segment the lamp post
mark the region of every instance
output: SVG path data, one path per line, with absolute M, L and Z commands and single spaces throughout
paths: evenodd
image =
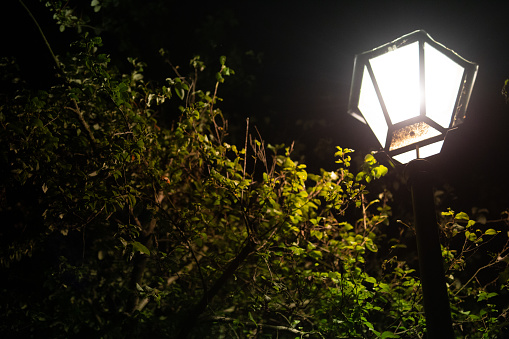
M 439 238 L 438 226 L 434 203 L 432 174 L 429 163 L 423 159 L 440 153 L 447 133 L 463 122 L 478 68 L 476 64 L 465 60 L 453 51 L 435 41 L 423 30 L 418 30 L 372 50 L 356 55 L 348 110 L 350 114 L 369 125 L 384 151 L 395 160 L 403 164 L 407 164 L 406 171 L 409 177 L 413 206 L 418 254 L 428 338 L 454 338 Z

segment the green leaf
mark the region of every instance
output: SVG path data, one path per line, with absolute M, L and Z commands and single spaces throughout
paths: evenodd
M 394 332 L 384 331 L 381 336 L 382 339 L 387 338 L 400 338 L 400 336 L 396 334 L 392 333 Z
M 37 118 L 37 120 L 36 118 L 33 124 L 34 127 L 38 127 L 43 128 L 43 126 L 44 126 L 42 121 L 41 120 Z
M 466 220 L 466 221 L 470 220 L 469 215 L 464 212 L 458 212 L 460 213 L 456 214 L 455 219 L 460 220 Z
M 388 170 L 388 168 L 382 165 L 380 165 L 373 169 L 375 177 L 376 178 L 378 179 L 387 174 Z
M 221 56 L 219 60 L 221 65 L 224 66 L 226 62 L 226 56 Z
M 376 335 L 379 336 L 380 334 L 381 333 L 375 330 L 373 324 L 364 319 L 363 319 L 364 321 L 363 322 L 365 326 L 367 326 L 370 330 L 371 331 Z
M 376 164 L 376 160 L 372 154 L 367 154 L 364 159 L 365 163 L 367 163 L 371 165 L 372 165 Z
M 443 216 L 452 216 L 454 215 L 454 211 L 453 211 L 449 209 L 446 213 L 445 211 L 440 214 Z
M 287 248 L 289 249 L 296 255 L 300 255 L 304 253 L 305 251 L 305 250 L 299 247 L 294 246 L 291 246 Z
M 376 284 L 376 279 L 373 277 L 369 276 L 365 278 L 365 281 L 369 283 Z
M 133 249 L 135 252 L 139 252 L 143 253 L 147 255 L 150 255 L 150 250 L 144 245 L 139 242 L 135 241 L 132 242 Z
M 477 302 L 489 299 L 498 295 L 496 292 L 492 292 L 490 293 L 483 291 L 481 291 L 478 296 Z
M 317 238 L 319 240 L 321 240 L 323 236 L 323 233 L 320 231 L 315 230 L 311 230 L 310 232 L 311 236 L 313 236 Z
M 92 0 L 91 5 L 92 7 L 99 6 L 100 6 L 100 1 L 98 0 Z
M 252 312 L 248 312 L 248 315 L 251 321 L 257 326 L 257 323 L 253 317 L 251 313 Z
M 221 83 L 225 82 L 224 81 L 224 78 L 222 77 L 221 73 L 217 72 L 216 75 L 216 80 Z
M 465 236 L 469 241 L 473 241 L 477 240 L 477 235 L 473 232 L 465 231 Z
M 365 245 L 366 247 L 369 251 L 374 252 L 376 253 L 378 250 L 378 248 L 376 244 L 375 244 L 371 241 L 367 241 Z
M 175 87 L 174 90 L 178 97 L 182 100 L 183 100 L 185 93 L 183 89 L 181 88 L 179 88 Z
M 485 231 L 485 235 L 495 235 L 500 232 L 498 231 L 497 231 L 494 229 L 489 229 Z

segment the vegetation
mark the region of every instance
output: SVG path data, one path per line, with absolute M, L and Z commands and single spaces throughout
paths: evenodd
M 47 89 L 29 90 L 19 78 L 16 60 L 1 58 L 2 81 L 11 83 L 14 89 L 1 94 L 0 120 L 1 198 L 0 270 L 1 274 L 0 332 L 3 337 L 67 338 L 72 337 L 130 338 L 146 337 L 169 338 L 424 338 L 425 328 L 421 289 L 416 266 L 412 227 L 392 219 L 391 193 L 383 188 L 383 178 L 389 171 L 370 154 L 356 158 L 353 151 L 339 146 L 335 155 L 337 168 L 317 174 L 307 173 L 305 165 L 292 160 L 292 147 L 266 143 L 247 120 L 243 145 L 229 144 L 228 125 L 220 109 L 220 84 L 235 73 L 221 56 L 217 65 L 216 84 L 207 91 L 196 87 L 198 77 L 206 66 L 197 56 L 189 62 L 187 77 L 180 68 L 160 86 L 144 82 L 142 62 L 130 58 L 131 73 L 121 74 L 102 51 L 102 38 L 83 32 L 66 55 L 54 57 L 60 82 Z M 447 210 L 441 214 L 444 259 L 456 335 L 462 338 L 502 338 L 507 325 L 508 258 L 507 213 L 494 222 L 475 222 L 466 213 Z M 80 19 L 51 2 L 58 24 L 64 28 L 80 26 Z M 91 2 L 97 11 L 100 2 Z

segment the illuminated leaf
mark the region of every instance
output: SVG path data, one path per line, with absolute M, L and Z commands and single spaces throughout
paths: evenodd
M 497 231 L 494 229 L 490 229 L 486 230 L 485 234 L 488 235 L 495 235 L 500 232 L 498 231 Z
M 143 253 L 147 255 L 150 255 L 150 250 L 144 245 L 139 242 L 135 241 L 132 242 L 133 249 L 135 252 L 139 252 Z
M 466 220 L 466 221 L 470 220 L 469 215 L 464 212 L 458 212 L 460 213 L 456 214 L 455 219 L 460 220 Z
M 377 281 L 376 280 L 374 277 L 369 276 L 365 278 L 365 281 L 369 283 L 376 284 Z

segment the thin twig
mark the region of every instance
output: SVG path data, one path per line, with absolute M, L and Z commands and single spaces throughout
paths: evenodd
M 470 279 L 453 295 L 456 296 L 476 277 L 479 272 L 484 269 L 492 266 L 498 263 L 498 261 L 497 261 L 490 263 L 478 269 Z
M 245 148 L 244 146 L 245 151 L 244 158 L 243 175 L 243 180 L 245 179 L 246 173 L 247 154 L 247 149 L 249 130 L 249 118 L 247 118 L 246 121 L 246 129 L 245 144 Z
M 33 15 L 29 9 L 24 3 L 22 0 L 18 0 L 21 5 L 22 5 L 37 27 L 37 28 L 43 39 L 45 44 L 47 47 L 56 65 L 58 70 L 62 73 L 62 71 L 59 60 L 58 59 L 54 53 L 43 31 L 38 22 Z
M 219 81 L 217 81 L 215 85 L 214 93 L 211 101 L 210 108 L 210 113 L 212 116 L 213 110 L 213 106 L 215 102 L 218 89 L 219 83 Z
M 361 201 L 362 207 L 363 219 L 363 223 L 364 231 L 368 230 L 367 229 L 367 217 L 366 215 L 367 211 L 365 203 L 365 198 L 363 193 L 361 193 Z
M 83 114 L 79 107 L 77 102 L 75 99 L 71 99 L 75 106 L 75 108 L 67 107 L 63 107 L 70 110 L 76 113 L 80 122 L 84 128 L 87 132 L 88 136 L 90 139 L 94 148 L 96 148 L 97 144 L 97 142 L 90 128 L 90 127 L 84 118 Z
M 262 327 L 268 329 L 276 330 L 280 331 L 284 331 L 299 335 L 303 337 L 308 337 L 309 333 L 301 331 L 297 329 L 290 327 L 279 325 L 273 325 L 260 323 L 256 324 L 252 323 L 243 323 L 244 326 L 255 327 Z M 216 316 L 212 316 L 203 320 L 208 321 L 218 321 L 227 323 L 237 321 L 238 319 L 227 317 Z
M 243 247 L 237 255 L 229 263 L 227 267 L 208 291 L 194 307 L 181 325 L 179 338 L 187 338 L 189 333 L 191 332 L 198 318 L 206 309 L 213 297 L 218 294 L 218 293 L 225 284 L 235 273 L 241 264 L 245 261 L 247 257 L 255 251 L 255 247 L 252 239 L 248 239 L 244 242 Z
M 198 268 L 198 272 L 202 283 L 202 287 L 204 290 L 204 295 L 208 300 L 208 287 L 202 272 L 202 268 L 199 262 L 199 260 L 192 247 L 190 242 L 188 238 L 179 224 L 173 221 L 170 214 L 165 209 L 160 206 L 160 211 L 161 211 L 166 215 L 168 219 L 175 227 L 184 241 L 185 241 L 190 252 Z
M 166 286 L 168 286 L 175 282 L 184 272 L 190 272 L 195 264 L 201 260 L 205 254 L 204 254 L 208 249 L 207 245 L 202 248 L 202 253 L 199 254 L 194 262 L 192 262 L 185 266 L 174 275 L 168 278 L 166 282 Z
M 247 155 L 248 150 L 247 147 L 249 132 L 249 118 L 247 118 L 246 121 L 246 133 L 245 140 L 244 155 L 243 174 L 243 180 L 245 180 L 246 174 Z M 241 194 L 241 199 L 243 202 L 243 197 L 244 189 L 242 189 Z

